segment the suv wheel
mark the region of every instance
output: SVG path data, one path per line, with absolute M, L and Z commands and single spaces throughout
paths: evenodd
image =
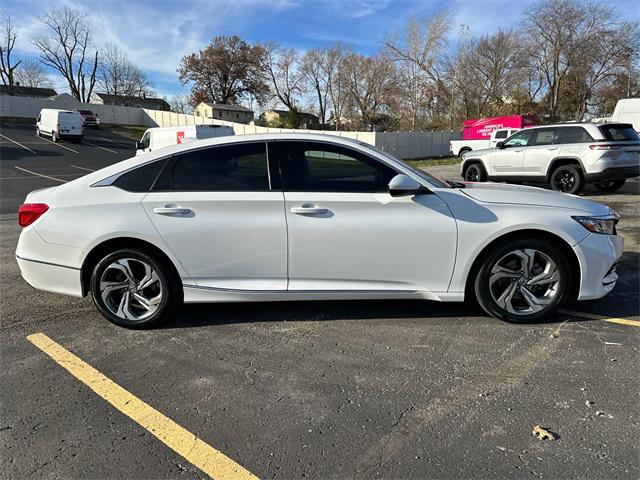
M 182 298 L 182 291 L 179 280 L 163 261 L 140 250 L 134 249 L 123 249 L 107 255 L 95 266 L 91 278 L 91 291 L 94 302 L 101 314 L 112 323 L 129 328 L 146 328 L 161 323 L 169 317 Z
M 619 190 L 626 182 L 626 178 L 621 180 L 616 180 L 606 181 L 593 184 L 599 191 L 606 192 L 613 192 Z
M 564 165 L 556 168 L 551 174 L 550 183 L 553 190 L 560 191 L 565 193 L 576 194 L 582 190 L 584 186 L 584 180 L 581 172 L 579 168 L 573 165 Z
M 536 320 L 551 314 L 566 297 L 569 291 L 570 281 L 570 268 L 561 250 L 548 242 L 532 239 L 522 239 L 514 242 L 509 242 L 497 248 L 483 263 L 476 278 L 475 289 L 476 297 L 482 308 L 490 315 L 512 322 L 524 322 Z
M 475 163 L 470 165 L 465 168 L 464 177 L 465 180 L 471 182 L 482 182 L 486 181 L 486 174 L 483 167 L 479 163 Z

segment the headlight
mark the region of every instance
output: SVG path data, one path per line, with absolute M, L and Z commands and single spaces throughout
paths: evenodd
M 615 215 L 601 216 L 600 217 L 596 216 L 591 217 L 585 216 L 573 216 L 572 218 L 582 225 L 588 230 L 593 233 L 612 235 L 616 234 L 615 226 L 617 223 L 619 218 L 616 213 Z

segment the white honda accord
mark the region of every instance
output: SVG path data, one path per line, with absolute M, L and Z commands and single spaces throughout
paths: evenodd
M 19 223 L 23 228 L 15 255 L 24 279 L 35 288 L 75 296 L 91 295 L 99 311 L 111 322 L 128 327 L 147 327 L 167 319 L 181 303 L 212 302 L 356 299 L 421 299 L 452 302 L 474 296 L 486 312 L 504 320 L 527 322 L 546 316 L 568 299 L 586 300 L 602 297 L 612 290 L 618 277 L 614 269 L 623 249 L 623 240 L 616 232 L 617 214 L 606 206 L 574 196 L 536 188 L 498 184 L 445 182 L 411 167 L 387 153 L 363 143 L 334 136 L 309 134 L 267 134 L 208 139 L 142 154 L 63 185 L 31 192 L 19 210 Z

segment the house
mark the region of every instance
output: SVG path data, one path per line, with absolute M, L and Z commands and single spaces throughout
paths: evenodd
M 254 112 L 250 109 L 240 105 L 222 104 L 207 102 L 201 102 L 196 107 L 194 111 L 195 115 L 206 118 L 211 118 L 238 123 L 243 123 L 247 124 L 254 120 Z
M 12 95 L 15 96 L 28 97 L 43 98 L 47 98 L 56 95 L 56 90 L 49 88 L 26 87 L 20 86 L 17 82 L 12 88 Z M 4 85 L 0 85 L 0 95 L 9 95 L 9 90 L 8 86 Z
M 92 99 L 92 103 L 98 104 L 122 106 L 144 108 L 154 110 L 169 111 L 170 107 L 167 101 L 163 99 L 148 97 L 144 94 L 140 97 L 130 96 L 114 95 L 103 93 L 96 93 Z
M 290 112 L 286 110 L 268 109 L 259 118 L 268 126 L 282 126 L 287 116 Z M 297 112 L 296 115 L 298 119 L 298 125 L 294 126 L 294 128 L 307 129 L 319 129 L 320 125 L 319 118 L 313 114 L 305 112 Z

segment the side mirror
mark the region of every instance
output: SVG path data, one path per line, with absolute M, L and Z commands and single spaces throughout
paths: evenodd
M 404 174 L 399 174 L 393 177 L 389 183 L 389 192 L 392 197 L 415 195 L 419 193 L 423 190 L 421 184 L 412 178 Z
M 137 150 L 143 150 L 145 148 L 143 143 L 140 141 L 136 141 L 135 145 Z
M 496 143 L 496 148 L 501 149 L 505 148 L 504 143 L 505 142 L 500 141 Z

